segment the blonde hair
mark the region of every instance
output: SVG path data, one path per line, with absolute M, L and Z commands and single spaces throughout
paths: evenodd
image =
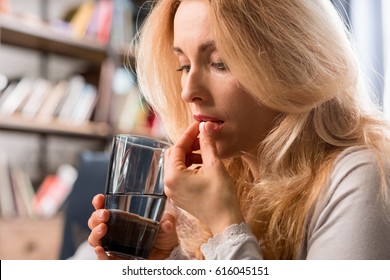
M 277 124 L 263 142 L 259 144 L 259 168 L 261 180 L 254 182 L 247 165 L 241 158 L 226 160 L 226 167 L 235 181 L 243 213 L 262 247 L 266 259 L 290 259 L 295 257 L 305 233 L 305 219 L 326 183 L 334 161 L 338 154 L 348 146 L 364 145 L 376 152 L 382 175 L 382 189 L 385 194 L 387 187 L 382 160 L 390 156 L 388 141 L 389 130 L 379 111 L 366 96 L 361 86 L 360 72 L 350 39 L 342 21 L 329 0 L 304 1 L 300 0 L 281 1 L 267 0 L 208 0 L 216 47 L 232 73 L 243 87 L 259 102 L 281 113 Z M 155 5 L 142 28 L 137 49 L 137 72 L 140 88 L 146 99 L 162 120 L 169 138 L 174 142 L 193 120 L 190 108 L 180 97 L 180 74 L 175 71 L 179 64 L 173 53 L 173 20 L 180 0 L 159 0 Z M 198 240 L 195 249 L 205 240 Z

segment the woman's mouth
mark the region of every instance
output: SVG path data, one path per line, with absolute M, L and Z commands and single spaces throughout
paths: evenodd
M 197 121 L 202 122 L 212 122 L 220 125 L 224 123 L 224 121 L 214 117 L 204 115 L 196 114 L 198 115 L 194 115 L 194 119 Z
M 194 114 L 194 119 L 202 123 L 203 122 L 212 122 L 214 125 L 214 130 L 217 131 L 221 130 L 222 127 L 224 123 L 224 121 L 214 117 L 204 115 L 196 114 L 195 116 Z

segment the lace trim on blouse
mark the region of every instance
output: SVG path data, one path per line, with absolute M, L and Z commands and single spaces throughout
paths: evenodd
M 219 247 L 224 244 L 228 244 L 232 248 L 239 246 L 248 236 L 253 236 L 252 232 L 251 232 L 249 224 L 243 222 L 239 224 L 233 224 L 228 227 L 221 233 L 215 235 L 211 238 L 205 244 L 201 245 L 201 249 L 203 253 L 206 257 L 210 256 L 210 257 L 215 255 Z
M 177 245 L 172 251 L 170 255 L 166 260 L 188 260 L 189 258 L 189 257 L 182 249 L 180 245 Z

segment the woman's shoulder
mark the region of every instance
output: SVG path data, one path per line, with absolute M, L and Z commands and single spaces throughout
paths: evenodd
M 387 160 L 380 157 L 380 154 L 369 148 L 364 146 L 356 146 L 345 149 L 338 155 L 333 165 L 329 178 L 328 188 L 325 189 L 325 195 L 332 196 L 338 193 L 353 192 L 358 192 L 362 193 L 373 192 L 377 194 L 380 190 L 383 175 L 389 178 L 390 170 Z
M 359 259 L 386 258 L 390 257 L 390 220 L 390 203 L 385 203 L 383 193 L 382 181 L 383 177 L 380 165 L 377 160 L 378 155 L 375 151 L 365 147 L 352 147 L 341 152 L 335 161 L 327 183 L 318 198 L 308 218 L 306 241 L 302 249 L 300 257 L 305 258 L 338 259 Z M 389 168 L 385 167 L 384 171 L 387 179 L 389 178 Z
M 365 164 L 371 164 L 376 163 L 377 159 L 376 161 L 377 156 L 375 151 L 365 146 L 353 146 L 347 148 L 341 152 L 340 153 L 337 157 L 335 161 L 333 166 L 334 166 L 333 170 L 335 171 L 342 166 L 346 164 L 348 165 Z
M 327 182 L 323 188 L 314 206 L 311 219 L 317 223 L 321 224 L 332 217 L 337 217 L 339 218 L 351 215 L 359 215 L 369 205 L 376 205 L 375 209 L 371 207 L 374 216 L 376 211 L 383 212 L 380 201 L 383 193 L 381 168 L 377 160 L 377 155 L 375 151 L 363 146 L 358 146 L 345 149 L 339 154 L 335 160 Z M 388 183 L 389 179 L 390 169 L 385 167 L 384 172 Z M 390 209 L 386 209 L 387 213 Z

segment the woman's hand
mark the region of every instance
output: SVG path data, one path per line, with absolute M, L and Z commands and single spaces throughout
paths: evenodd
M 208 225 L 213 234 L 220 233 L 229 225 L 242 222 L 243 218 L 240 209 L 235 187 L 222 162 L 218 155 L 214 137 L 218 131 L 218 125 L 211 122 L 207 122 L 199 126 L 198 121 L 189 127 L 173 147 L 168 150 L 165 162 L 165 193 L 174 203 L 178 207 L 182 208 Z M 188 168 L 193 164 L 202 164 L 197 168 Z M 201 155 L 193 153 L 200 148 Z
M 176 230 L 176 224 L 177 218 L 176 209 L 171 205 L 169 201 L 168 201 L 165 207 L 163 216 L 160 223 L 159 231 L 155 241 L 150 256 L 149 254 L 149 259 L 155 259 L 153 260 L 161 259 L 165 259 L 169 257 L 173 249 L 178 246 L 179 242 L 178 236 Z
M 98 194 L 93 199 L 92 203 L 96 211 L 94 211 L 88 221 L 88 225 L 91 230 L 88 240 L 89 244 L 93 247 L 95 247 L 95 252 L 98 260 L 120 259 L 119 257 L 107 254 L 101 245 L 103 238 L 107 232 L 107 223 L 109 219 L 109 211 L 104 208 L 104 195 Z M 169 256 L 174 247 L 178 245 L 178 237 L 176 231 L 176 212 L 172 205 L 167 204 L 163 216 L 160 222 L 160 228 L 151 253 L 149 257 L 151 259 L 165 259 Z
M 111 260 L 124 259 L 117 256 L 107 254 L 101 245 L 103 237 L 107 234 L 107 227 L 106 223 L 109 221 L 110 215 L 109 211 L 106 209 L 104 209 L 104 204 L 105 198 L 103 194 L 98 194 L 93 198 L 92 203 L 96 211 L 94 211 L 88 221 L 88 225 L 91 230 L 88 240 L 89 244 L 93 247 L 95 247 L 95 253 L 98 260 Z
M 110 217 L 108 209 L 104 209 L 104 201 L 105 199 L 103 194 L 98 194 L 93 198 L 92 203 L 96 211 L 94 211 L 88 221 L 88 226 L 91 230 L 88 240 L 89 244 L 93 247 L 95 247 L 95 252 L 97 256 L 97 259 L 102 260 L 114 259 L 114 257 L 107 254 L 101 246 L 102 242 L 102 238 L 104 237 L 107 232 L 107 227 L 106 223 L 107 223 Z

